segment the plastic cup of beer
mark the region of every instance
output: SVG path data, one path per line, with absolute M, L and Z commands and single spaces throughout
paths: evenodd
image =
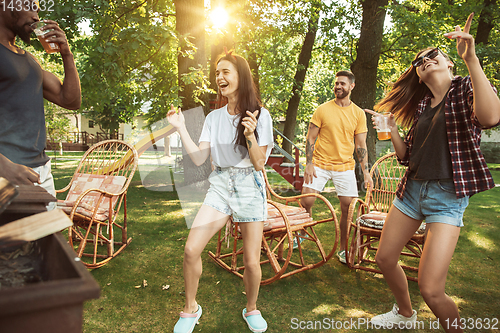
M 373 120 L 376 126 L 377 134 L 379 140 L 386 140 L 391 139 L 391 130 L 389 126 L 389 116 L 384 115 L 380 114 L 380 115 L 375 116 Z
M 46 33 L 52 31 L 51 29 L 47 30 L 41 30 L 42 26 L 43 27 L 48 24 L 42 21 L 37 21 L 30 25 L 34 31 L 40 42 L 44 48 L 47 53 L 52 54 L 50 53 L 60 52 L 60 47 L 58 43 L 54 42 L 47 42 L 45 37 L 44 37 Z

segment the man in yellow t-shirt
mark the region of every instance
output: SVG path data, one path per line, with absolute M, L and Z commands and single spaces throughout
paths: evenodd
M 368 159 L 366 141 L 367 131 L 366 118 L 363 110 L 354 104 L 350 99 L 350 94 L 355 85 L 354 75 L 348 71 L 341 71 L 336 74 L 335 89 L 334 91 L 336 98 L 319 106 L 312 116 L 307 136 L 306 147 L 306 155 L 307 163 L 304 175 L 304 181 L 302 193 L 321 193 L 329 179 L 333 181 L 341 206 L 340 232 L 341 232 L 339 252 L 337 254 L 340 262 L 346 263 L 347 218 L 349 205 L 352 199 L 358 196 L 356 179 L 354 169 L 356 164 L 353 155 L 355 150 L 360 164 L 363 171 L 365 184 L 369 183 L 373 187 L 373 182 L 369 174 Z M 310 215 L 315 198 L 302 198 L 301 203 Z

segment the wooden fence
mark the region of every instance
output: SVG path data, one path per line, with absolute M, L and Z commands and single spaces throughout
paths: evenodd
M 107 134 L 103 133 L 92 134 L 85 131 L 83 132 L 71 132 L 69 142 L 64 142 L 60 145 L 59 143 L 54 143 L 47 140 L 46 149 L 49 150 L 60 150 L 62 144 L 62 146 L 63 151 L 84 151 L 88 150 L 91 146 L 99 142 L 110 139 L 115 139 L 124 140 L 124 134 L 117 133 L 112 135 Z

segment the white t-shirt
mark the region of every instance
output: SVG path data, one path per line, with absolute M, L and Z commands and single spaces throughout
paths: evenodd
M 236 127 L 238 123 L 238 115 L 229 115 L 227 105 L 219 109 L 215 110 L 208 114 L 205 120 L 202 132 L 200 136 L 199 142 L 210 142 L 211 155 L 214 165 L 220 167 L 233 167 L 244 168 L 252 166 L 248 153 L 247 151 L 244 159 L 238 149 L 235 150 Z M 258 142 L 258 146 L 267 146 L 266 157 L 266 161 L 270 154 L 273 146 L 273 137 L 272 120 L 268 110 L 261 108 L 257 126 Z

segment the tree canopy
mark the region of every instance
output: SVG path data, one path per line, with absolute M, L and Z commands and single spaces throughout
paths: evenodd
M 467 75 L 467 69 L 456 53 L 455 43 L 442 36 L 457 25 L 463 26 L 469 13 L 476 12 L 471 32 L 476 38 L 477 53 L 487 76 L 496 87 L 500 89 L 500 7 L 496 0 L 395 0 L 389 1 L 319 0 L 209 0 L 78 0 L 70 1 L 57 1 L 54 11 L 41 13 L 41 17 L 57 20 L 65 30 L 76 58 L 82 84 L 83 103 L 82 110 L 98 123 L 104 131 L 115 132 L 120 123 L 131 122 L 133 117 L 141 113 L 152 123 L 164 117 L 171 104 L 188 106 L 207 105 L 217 89 L 210 71 L 213 58 L 226 46 L 247 58 L 254 73 L 263 104 L 269 109 L 275 122 L 286 120 L 300 125 L 291 132 L 292 140 L 297 141 L 304 136 L 302 123 L 307 123 L 318 105 L 334 97 L 333 84 L 337 70 L 351 69 L 356 73 L 360 94 L 353 93 L 354 102 L 368 108 L 383 96 L 387 88 L 409 65 L 415 53 L 422 48 L 435 45 L 451 55 L 458 75 Z M 370 11 L 384 11 L 379 48 L 373 48 L 374 37 L 363 34 L 363 24 L 374 18 Z M 223 27 L 214 27 L 209 17 L 217 6 L 227 10 L 229 19 Z M 93 33 L 85 35 L 77 28 L 80 22 L 89 22 Z M 311 28 L 316 29 L 312 47 L 303 49 Z M 298 101 L 296 111 L 287 113 L 292 97 Z M 49 62 L 59 63 L 57 55 L 42 55 Z M 309 59 L 307 66 L 299 59 L 305 51 Z M 376 3 L 378 8 L 369 8 L 369 3 Z M 304 76 L 296 75 L 306 69 Z M 366 99 L 368 92 L 374 96 Z

